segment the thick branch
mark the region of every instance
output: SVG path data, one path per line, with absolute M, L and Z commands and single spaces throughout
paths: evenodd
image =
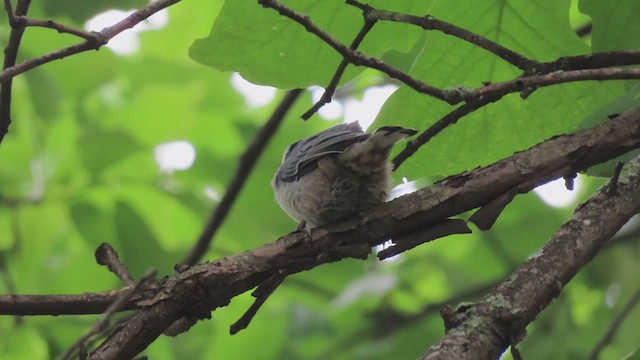
M 573 134 L 556 137 L 518 154 L 489 166 L 453 177 L 429 187 L 382 205 L 368 212 L 360 219 L 355 219 L 306 232 L 295 232 L 257 249 L 221 259 L 211 263 L 197 265 L 173 277 L 164 280 L 160 285 L 163 290 L 154 299 L 144 302 L 149 307 L 137 314 L 95 351 L 94 358 L 107 359 L 132 357 L 144 349 L 175 321 L 182 317 L 209 317 L 209 311 L 228 304 L 233 297 L 257 286 L 275 273 L 283 270 L 290 274 L 310 269 L 316 266 L 350 257 L 355 258 L 366 257 L 372 245 L 383 243 L 390 238 L 412 232 L 443 220 L 448 217 L 482 205 L 519 183 L 536 179 L 542 183 L 607 160 L 640 146 L 640 109 L 633 109 L 598 127 Z
M 207 281 L 225 283 L 213 288 L 219 290 L 235 281 L 242 282 L 234 285 L 243 288 L 239 293 L 257 286 L 260 278 L 267 278 L 271 272 L 294 266 L 300 272 L 302 265 L 314 267 L 316 259 L 320 264 L 328 261 L 343 244 L 335 238 L 344 239 L 344 244 L 365 243 L 372 245 L 381 243 L 394 236 L 411 233 L 430 224 L 435 224 L 449 217 L 484 205 L 521 184 L 543 183 L 608 160 L 640 146 L 640 109 L 632 109 L 600 126 L 569 135 L 558 136 L 489 166 L 448 178 L 431 186 L 392 201 L 372 210 L 364 216 L 362 222 L 349 221 L 326 228 L 332 232 L 324 236 L 325 231 L 321 229 L 313 231 L 314 237 L 322 240 L 312 242 L 304 252 L 298 245 L 307 241 L 303 233 L 293 233 L 273 243 L 243 254 L 238 254 L 210 264 L 197 265 L 178 277 L 189 277 L 212 271 L 219 275 L 208 274 L 215 278 L 225 275 L 228 279 L 216 279 Z M 124 289 L 100 293 L 73 295 L 0 295 L 0 313 L 8 315 L 52 315 L 101 313 Z M 128 304 L 127 309 L 150 305 L 149 301 L 139 300 L 135 303 Z M 249 284 L 247 279 L 252 276 L 256 277 Z M 221 292 L 216 298 L 225 297 Z M 342 255 L 351 255 L 343 251 Z
M 590 261 L 610 238 L 633 216 L 640 211 L 640 156 L 625 167 L 618 183 L 618 190 L 616 194 L 609 194 L 606 185 L 587 202 L 579 206 L 571 219 L 563 225 L 542 249 L 532 256 L 503 283 L 488 294 L 483 301 L 461 313 L 455 314 L 454 327 L 449 329 L 444 337 L 424 354 L 421 359 L 481 359 L 497 358 L 510 345 L 517 343 L 520 335 L 528 324 L 555 298 L 576 273 Z

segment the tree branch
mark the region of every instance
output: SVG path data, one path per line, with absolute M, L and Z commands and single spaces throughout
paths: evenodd
M 125 306 L 133 296 L 137 294 L 148 281 L 155 277 L 156 271 L 153 268 L 145 273 L 138 283 L 134 284 L 130 289 L 119 294 L 117 298 L 113 301 L 105 311 L 102 316 L 87 333 L 86 333 L 64 353 L 58 358 L 63 360 L 72 358 L 72 354 L 78 349 L 84 348 L 84 345 L 89 339 L 105 330 L 109 325 L 111 318 Z
M 8 131 L 11 121 L 11 99 L 12 79 L 16 76 L 43 64 L 85 51 L 93 49 L 97 50 L 111 39 L 121 32 L 132 27 L 157 12 L 181 0 L 156 0 L 143 7 L 119 22 L 98 32 L 86 32 L 50 21 L 24 18 L 31 0 L 19 0 L 14 14 L 9 0 L 5 0 L 5 9 L 8 15 L 12 28 L 5 51 L 5 56 L 2 73 L 0 73 L 0 144 Z M 17 54 L 21 39 L 26 26 L 43 26 L 52 28 L 62 32 L 66 32 L 87 39 L 83 42 L 28 60 L 16 65 Z
M 124 292 L 128 291 L 131 287 L 125 287 L 120 289 L 101 292 L 66 295 L 0 295 L 0 314 L 7 315 L 19 315 L 23 316 L 40 315 L 72 315 L 99 314 L 104 312 L 108 307 L 119 296 Z M 138 308 L 132 301 L 121 309 L 125 310 L 130 310 Z
M 29 18 L 25 16 L 15 16 L 14 19 L 14 26 L 23 27 L 41 27 L 53 29 L 61 33 L 67 33 L 82 38 L 86 40 L 93 41 L 96 35 L 94 33 L 85 31 L 81 29 L 76 28 L 49 20 Z
M 336 259 L 337 255 L 352 255 L 341 245 L 367 244 L 372 246 L 392 238 L 417 231 L 450 217 L 484 205 L 521 184 L 536 181 L 540 184 L 611 159 L 640 146 L 640 109 L 632 109 L 609 121 L 594 128 L 556 137 L 491 165 L 448 178 L 431 186 L 384 204 L 365 214 L 361 223 L 356 219 L 313 231 L 314 240 L 309 243 L 309 247 L 299 246 L 309 240 L 304 232 L 291 234 L 260 248 L 210 263 L 195 266 L 169 280 L 164 280 L 146 290 L 144 294 L 130 302 L 125 308 L 132 309 L 154 305 L 153 298 L 164 289 L 174 294 L 181 279 L 202 276 L 207 279 L 204 283 L 219 283 L 209 288 L 214 293 L 212 299 L 218 299 L 218 306 L 226 305 L 233 296 L 226 297 L 231 287 L 239 293 L 255 287 L 275 271 L 291 268 L 289 273 L 294 273 Z M 74 295 L 0 295 L 0 313 L 7 315 L 49 315 L 102 313 L 120 293 L 128 288 L 103 292 Z M 194 294 L 187 291 L 179 294 Z
M 600 68 L 598 69 L 588 69 L 564 71 L 561 70 L 541 75 L 525 76 L 519 77 L 509 81 L 491 84 L 477 89 L 469 89 L 461 90 L 465 93 L 464 98 L 473 99 L 481 98 L 485 96 L 503 96 L 508 93 L 518 92 L 535 88 L 577 81 L 596 80 L 617 80 L 640 79 L 640 68 Z M 528 96 L 530 92 L 525 93 Z
M 446 115 L 405 145 L 405 148 L 392 160 L 395 170 L 421 147 L 449 126 L 455 124 L 459 119 L 488 104 L 496 101 L 510 93 L 522 91 L 524 95 L 526 89 L 526 96 L 530 95 L 533 89 L 562 83 L 587 80 L 640 79 L 640 68 L 611 68 L 609 69 L 592 69 L 568 71 L 562 71 L 541 75 L 525 76 L 509 81 L 487 85 L 481 88 L 474 89 L 458 88 L 450 91 L 459 91 L 459 97 L 465 98 L 467 102 Z
M 340 80 L 349 62 L 348 58 L 343 58 L 321 98 L 306 112 L 301 117 L 305 120 L 307 120 L 323 106 L 331 101 Z M 365 23 L 352 42 L 349 48 L 353 51 L 356 50 L 365 37 L 373 27 L 376 21 L 365 21 Z
M 584 55 L 567 57 L 563 57 L 551 62 L 537 64 L 526 73 L 530 75 L 537 74 L 543 74 L 563 70 L 561 71 L 604 68 L 614 66 L 623 66 L 640 64 L 640 49 L 628 49 L 626 50 L 618 50 L 605 52 L 601 52 Z
M 4 0 L 5 10 L 12 28 L 4 51 L 3 74 L 6 69 L 14 66 L 16 62 L 19 48 L 24 31 L 24 27 L 14 27 L 15 21 L 15 17 L 26 15 L 30 4 L 30 0 L 19 0 L 14 13 L 10 0 Z M 7 82 L 2 80 L 0 74 L 0 144 L 8 131 L 11 121 L 11 110 L 12 82 L 10 78 Z
M 347 0 L 346 3 L 362 9 L 366 20 L 381 21 L 389 21 L 410 24 L 418 26 L 426 30 L 436 30 L 448 35 L 453 36 L 470 43 L 490 52 L 511 64 L 523 70 L 527 69 L 538 64 L 538 62 L 527 58 L 509 49 L 482 36 L 444 21 L 437 19 L 432 16 L 428 15 L 421 17 L 413 15 L 390 11 L 374 9 L 355 0 Z
M 430 348 L 420 359 L 455 359 L 498 358 L 508 346 L 514 347 L 526 327 L 560 292 L 576 273 L 590 261 L 613 235 L 633 216 L 640 211 L 640 157 L 638 157 L 626 165 L 618 185 L 618 193 L 614 195 L 607 194 L 607 185 L 603 186 L 600 191 L 585 203 L 579 206 L 571 219 L 563 225 L 542 249 L 532 256 L 504 282 L 489 293 L 482 302 L 455 314 L 453 319 L 444 320 L 455 326 L 449 327 L 444 337 Z
M 521 182 L 537 178 L 542 183 L 571 172 L 605 161 L 640 146 L 640 109 L 633 109 L 606 123 L 591 129 L 568 135 L 558 136 L 492 165 L 449 178 L 432 186 L 384 204 L 365 213 L 362 218 L 350 220 L 305 232 L 295 232 L 254 250 L 227 257 L 211 263 L 198 265 L 160 282 L 158 296 L 145 302 L 146 307 L 103 343 L 93 354 L 93 358 L 107 359 L 132 357 L 144 349 L 175 321 L 182 317 L 207 318 L 211 310 L 227 305 L 233 297 L 259 285 L 277 271 L 285 270 L 290 274 L 307 270 L 319 265 L 347 258 L 365 258 L 370 250 L 370 246 L 383 243 L 389 239 L 419 230 L 441 221 L 448 217 L 482 205 Z
M 345 61 L 379 70 L 391 77 L 399 80 L 415 90 L 452 104 L 465 100 L 465 103 L 441 119 L 412 141 L 407 144 L 405 149 L 393 160 L 394 168 L 398 168 L 411 155 L 447 127 L 455 123 L 462 117 L 512 92 L 521 92 L 521 96 L 526 99 L 536 88 L 568 82 L 591 80 L 603 80 L 640 79 L 640 69 L 612 68 L 614 69 L 600 68 L 606 66 L 640 64 L 640 50 L 628 50 L 599 53 L 589 55 L 561 58 L 553 62 L 543 63 L 528 59 L 500 45 L 469 31 L 436 19 L 430 16 L 421 17 L 376 9 L 353 0 L 347 0 L 348 4 L 358 7 L 363 11 L 365 22 L 370 21 L 386 20 L 410 23 L 428 29 L 439 30 L 479 46 L 524 70 L 524 75 L 509 81 L 487 85 L 480 88 L 472 89 L 461 87 L 442 89 L 435 88 L 377 59 L 366 56 L 352 48 L 348 48 L 312 22 L 308 15 L 299 13 L 276 0 L 258 0 L 264 7 L 273 8 L 281 14 L 297 22 L 337 51 L 343 56 L 343 62 L 334 75 L 331 84 L 337 85 L 345 66 Z M 322 99 L 302 117 L 309 116 L 327 101 L 325 92 Z
M 404 149 L 396 155 L 396 157 L 392 160 L 393 168 L 397 169 L 422 146 L 428 142 L 447 127 L 456 123 L 461 118 L 489 103 L 499 99 L 498 97 L 494 98 L 488 96 L 479 101 L 465 103 L 443 117 L 413 139 L 407 143 Z
M 141 8 L 117 23 L 98 32 L 85 33 L 86 36 L 92 35 L 91 38 L 85 41 L 44 55 L 33 59 L 27 60 L 17 65 L 13 65 L 9 67 L 5 67 L 0 76 L 0 83 L 4 83 L 10 79 L 20 74 L 46 63 L 89 50 L 96 50 L 108 43 L 108 41 L 123 31 L 133 27 L 157 12 L 174 4 L 181 0 L 156 0 Z
M 262 6 L 276 10 L 282 15 L 287 17 L 305 27 L 305 29 L 318 37 L 341 54 L 346 59 L 356 66 L 366 66 L 383 72 L 393 78 L 397 79 L 415 90 L 451 104 L 457 103 L 461 99 L 455 99 L 450 95 L 446 94 L 443 90 L 436 88 L 412 77 L 406 73 L 376 58 L 370 57 L 348 47 L 343 44 L 313 23 L 308 15 L 299 13 L 275 0 L 258 0 Z
M 98 264 L 106 266 L 113 273 L 127 286 L 135 286 L 135 282 L 132 277 L 125 265 L 121 262 L 117 253 L 110 245 L 106 243 L 102 243 L 98 248 L 95 253 L 95 257 Z

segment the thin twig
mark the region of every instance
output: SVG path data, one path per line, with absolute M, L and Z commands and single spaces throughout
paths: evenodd
M 349 63 L 348 59 L 343 57 L 343 58 L 321 98 L 306 112 L 302 115 L 302 119 L 307 120 L 323 106 L 331 101 L 340 80 L 345 70 Z M 352 42 L 350 46 L 350 50 L 356 50 L 365 37 L 373 27 L 375 25 L 375 21 L 371 21 L 365 20 L 365 23 Z
M 265 147 L 276 131 L 287 113 L 301 93 L 302 89 L 296 89 L 288 92 L 284 97 L 269 119 L 258 133 L 240 158 L 238 167 L 233 178 L 232 178 L 222 199 L 218 205 L 212 212 L 207 222 L 196 243 L 187 256 L 183 261 L 184 264 L 191 265 L 197 263 L 208 249 L 215 234 L 226 217 L 259 157 L 262 153 Z
M 512 93 L 534 88 L 544 87 L 554 85 L 571 82 L 594 80 L 619 80 L 640 79 L 640 68 L 600 68 L 596 69 L 585 69 L 566 71 L 561 70 L 540 75 L 524 76 L 508 81 L 490 84 L 480 88 L 474 89 L 460 89 L 461 92 L 466 93 L 462 96 L 468 99 L 477 99 L 489 95 Z
M 4 0 L 4 8 L 8 18 L 10 24 L 12 25 L 15 18 L 13 11 L 13 8 L 10 0 Z
M 566 71 L 571 70 L 592 69 L 619 66 L 635 65 L 640 64 L 640 49 L 626 49 L 624 50 L 618 50 L 603 52 L 592 53 L 587 55 L 580 55 L 576 56 L 562 57 L 554 61 L 539 64 L 531 68 L 528 75 L 541 74 L 562 70 Z
M 365 55 L 359 51 L 350 49 L 312 22 L 308 15 L 297 12 L 290 8 L 275 0 L 258 0 L 262 6 L 276 10 L 282 15 L 287 17 L 305 27 L 305 29 L 318 37 L 341 54 L 345 58 L 355 65 L 369 67 L 385 73 L 389 76 L 398 80 L 417 91 L 426 94 L 450 104 L 454 104 L 462 101 L 454 96 L 457 94 L 447 94 L 443 90 L 430 85 L 414 78 L 408 74 L 376 58 Z
M 501 240 L 494 232 L 488 231 L 482 231 L 481 236 L 482 240 L 493 254 L 494 257 L 502 264 L 506 271 L 512 271 L 518 266 L 518 262 L 510 255 L 506 248 L 501 241 Z
M 27 60 L 19 64 L 4 69 L 0 75 L 0 82 L 3 83 L 12 78 L 18 75 L 36 67 L 50 62 L 59 59 L 82 52 L 89 50 L 96 50 L 107 43 L 111 39 L 123 31 L 133 27 L 150 16 L 163 9 L 181 1 L 179 0 L 156 0 L 143 7 L 117 23 L 98 32 L 92 32 L 93 38 L 66 48 L 60 49 L 33 59 Z
M 409 142 L 406 146 L 393 160 L 394 169 L 396 169 L 422 146 L 450 125 L 455 124 L 459 119 L 480 108 L 505 96 L 510 93 L 522 91 L 531 88 L 544 87 L 556 84 L 578 81 L 591 80 L 611 80 L 640 79 L 640 68 L 608 68 L 604 69 L 591 69 L 567 71 L 559 71 L 547 74 L 521 77 L 509 81 L 491 84 L 475 89 L 466 89 L 460 88 L 461 96 L 467 99 L 467 102 L 446 115 L 435 123 L 413 140 Z
M 252 295 L 256 298 L 254 302 L 246 312 L 242 315 L 240 319 L 230 326 L 230 334 L 233 335 L 246 328 L 254 317 L 259 309 L 266 301 L 271 294 L 282 284 L 286 277 L 286 271 L 280 273 L 274 274 L 263 283 L 258 286 Z
M 76 28 L 56 22 L 52 20 L 36 19 L 23 16 L 15 16 L 15 22 L 18 26 L 29 27 L 41 27 L 54 29 L 60 33 L 66 33 L 74 35 L 87 40 L 93 41 L 96 37 L 95 33 L 85 31 L 81 29 Z
M 370 20 L 399 22 L 418 26 L 426 30 L 436 30 L 448 35 L 456 37 L 490 52 L 520 69 L 525 70 L 530 67 L 536 65 L 536 61 L 529 59 L 505 47 L 482 36 L 444 21 L 435 18 L 429 15 L 421 17 L 397 12 L 375 9 L 373 9 L 354 0 L 346 0 L 347 4 L 358 7 L 364 11 L 368 9 L 365 13 L 365 18 Z
M 450 125 L 454 124 L 461 118 L 466 115 L 491 102 L 499 99 L 499 97 L 494 98 L 486 97 L 484 99 L 474 102 L 465 103 L 443 117 L 407 144 L 403 150 L 392 160 L 393 169 L 397 169 L 405 161 L 414 154 L 417 150 Z
M 116 299 L 105 311 L 100 318 L 89 331 L 82 336 L 64 353 L 60 355 L 57 359 L 61 360 L 70 359 L 75 351 L 84 347 L 85 342 L 92 337 L 100 333 L 107 328 L 111 319 L 116 313 L 122 309 L 123 305 L 127 303 L 136 293 L 138 293 L 145 284 L 156 275 L 156 269 L 150 269 L 145 274 L 140 280 L 140 281 L 127 291 L 120 294 Z
M 106 44 L 112 38 L 121 32 L 132 27 L 157 12 L 181 0 L 156 0 L 143 7 L 119 22 L 98 32 L 82 32 L 71 30 L 67 27 L 57 29 L 64 29 L 68 32 L 86 39 L 81 43 L 77 44 L 28 60 L 16 65 L 17 54 L 21 39 L 25 29 L 16 18 L 26 16 L 30 0 L 20 0 L 14 13 L 12 14 L 9 0 L 5 0 L 5 8 L 12 23 L 12 28 L 5 52 L 5 56 L 2 73 L 0 75 L 0 144 L 8 131 L 11 121 L 11 93 L 13 77 L 46 63 L 88 50 L 97 49 Z
M 431 225 L 406 235 L 394 237 L 393 241 L 394 245 L 386 248 L 378 252 L 377 257 L 381 260 L 397 255 L 424 243 L 453 234 L 469 234 L 471 231 L 464 220 L 458 219 L 446 219 L 439 223 Z
M 131 287 L 126 287 L 121 289 L 90 293 L 57 295 L 17 295 L 13 294 L 5 295 L 0 295 L 0 313 L 4 315 L 51 315 L 55 316 L 62 315 L 75 315 L 98 314 L 103 313 L 108 306 L 118 297 L 123 293 L 128 291 Z M 124 309 L 129 310 L 139 308 L 135 303 L 128 303 Z
M 618 182 L 620 174 L 624 165 L 624 162 L 618 161 L 614 169 L 613 175 L 608 185 L 608 187 L 606 193 L 610 195 L 615 195 L 617 190 Z
M 112 272 L 128 286 L 134 286 L 135 282 L 132 277 L 125 265 L 121 262 L 117 253 L 110 245 L 106 243 L 102 243 L 96 250 L 95 255 L 96 260 L 98 264 L 106 266 Z

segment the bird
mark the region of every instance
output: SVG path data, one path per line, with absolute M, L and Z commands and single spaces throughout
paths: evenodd
M 393 167 L 389 160 L 389 156 L 394 145 L 402 139 L 416 134 L 416 130 L 395 126 L 384 126 L 370 133 L 364 132 L 358 122 L 335 125 L 314 135 L 300 140 L 290 145 L 285 151 L 281 162 L 272 181 L 272 185 L 277 203 L 291 218 L 299 222 L 302 227 L 314 228 L 347 219 L 386 201 L 391 184 L 391 174 Z

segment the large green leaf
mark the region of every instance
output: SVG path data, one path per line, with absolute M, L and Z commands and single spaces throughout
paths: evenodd
M 495 161 L 559 133 L 567 132 L 600 106 L 623 92 L 622 84 L 611 83 L 575 83 L 537 90 L 524 101 L 514 93 L 469 115 L 447 129 L 425 146 L 398 171 L 400 175 L 412 178 L 455 173 Z M 548 61 L 562 56 L 589 53 L 589 48 L 573 33 L 568 20 L 569 0 L 549 2 L 540 0 L 527 2 L 511 1 L 477 1 L 463 5 L 440 2 L 433 10 L 433 15 L 478 33 L 526 56 L 541 61 Z M 493 82 L 504 81 L 519 75 L 520 71 L 494 55 L 462 41 L 439 33 L 431 33 L 425 50 L 415 64 L 411 75 L 440 87 L 466 86 L 479 87 L 484 81 Z M 400 124 L 422 130 L 455 108 L 402 86 L 387 102 L 376 120 L 382 124 Z
M 593 52 L 626 49 L 636 49 L 640 48 L 640 23 L 640 2 L 636 0 L 618 0 L 614 2 L 594 0 L 580 0 L 579 5 L 580 10 L 590 16 L 593 24 L 592 37 Z
M 200 63 L 214 67 L 222 71 L 236 71 L 241 73 L 243 77 L 257 84 L 266 84 L 282 88 L 305 87 L 311 85 L 326 85 L 340 62 L 341 56 L 332 48 L 304 29 L 304 27 L 278 14 L 275 10 L 262 8 L 256 1 L 226 1 L 208 37 L 195 41 L 190 51 L 191 57 Z M 302 3 L 293 1 L 283 2 L 298 11 L 309 15 L 313 22 L 344 44 L 348 46 L 363 24 L 361 11 L 338 0 L 315 0 Z M 420 35 L 418 28 L 387 23 L 377 25 L 367 37 L 359 50 L 371 56 L 380 56 L 391 48 L 403 51 L 409 50 Z M 434 1 L 405 1 L 393 4 L 382 1 L 374 1 L 371 5 L 392 6 L 394 10 L 423 14 L 427 13 L 433 2 Z M 350 68 L 342 81 L 351 79 L 362 70 Z

